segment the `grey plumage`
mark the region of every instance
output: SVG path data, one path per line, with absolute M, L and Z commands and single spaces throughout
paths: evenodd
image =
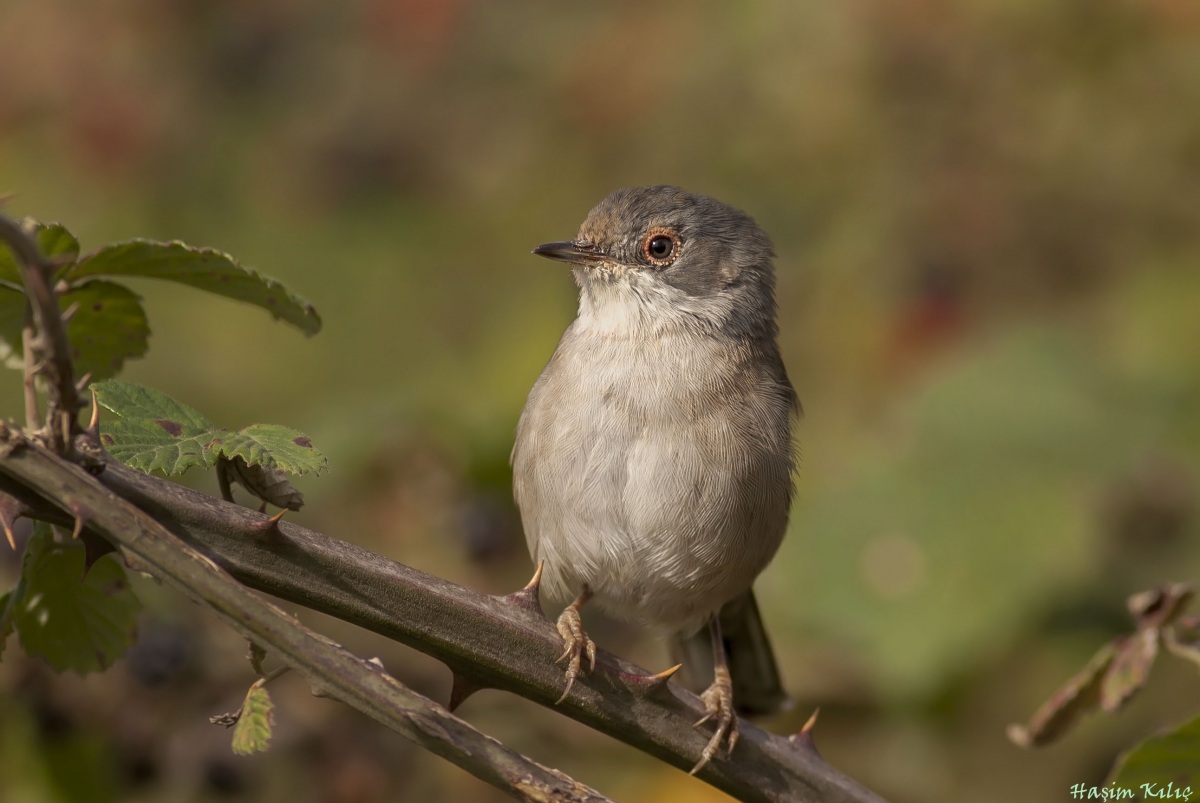
M 778 352 L 771 242 L 748 215 L 713 199 L 670 186 L 617 189 L 591 211 L 573 242 L 542 245 L 535 252 L 571 263 L 580 291 L 579 310 L 531 392 L 519 423 L 512 457 L 515 495 L 532 556 L 544 562 L 543 589 L 551 598 L 565 603 L 586 587 L 599 605 L 617 617 L 638 621 L 669 634 L 692 635 L 725 604 L 737 599 L 737 615 L 755 617 L 745 630 L 762 633 L 753 599 L 743 597 L 774 555 L 785 531 L 793 489 L 793 423 L 800 408 Z M 779 682 L 765 635 L 760 640 L 770 667 L 758 675 Z M 764 691 L 761 700 L 784 698 L 779 688 Z

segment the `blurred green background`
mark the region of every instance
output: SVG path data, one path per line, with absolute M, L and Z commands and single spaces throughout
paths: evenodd
M 1091 718 L 1061 744 L 1031 754 L 1005 740 L 1005 725 L 1023 720 L 1107 638 L 1127 627 L 1123 598 L 1156 582 L 1196 578 L 1200 410 L 1200 7 L 1191 0 L 866 0 L 803 4 L 564 4 L 407 0 L 208 2 L 6 0 L 0 12 L 0 189 L 12 192 L 6 213 L 62 221 L 89 247 L 138 235 L 219 247 L 313 300 L 326 329 L 311 341 L 251 308 L 150 282 L 140 284 L 154 331 L 149 354 L 123 374 L 186 401 L 227 427 L 271 421 L 303 429 L 332 460 L 327 475 L 300 480 L 309 504 L 296 520 L 487 593 L 515 589 L 531 571 L 509 492 L 508 450 L 525 395 L 573 314 L 575 288 L 566 271 L 528 254 L 533 244 L 572 236 L 590 207 L 615 186 L 674 182 L 751 212 L 777 243 L 782 350 L 806 411 L 792 533 L 759 584 L 761 604 L 798 707 L 766 726 L 789 733 L 821 706 L 815 740 L 826 759 L 895 802 L 1067 800 L 1071 783 L 1099 784 L 1119 751 L 1200 709 L 1195 668 L 1164 660 L 1147 690 L 1117 718 Z M 207 716 L 235 709 L 251 677 L 235 635 L 167 590 L 143 581 L 142 643 L 104 676 L 55 676 L 10 643 L 0 666 L 0 797 L 6 801 L 286 801 L 503 800 L 465 773 L 287 678 L 274 685 L 279 720 L 271 753 L 239 759 Z M 705 785 L 526 701 L 484 691 L 459 712 L 506 743 L 621 800 L 724 800 Z M 302 618 L 436 699 L 447 699 L 449 674 L 437 663 L 363 632 L 303 611 Z M 647 635 L 590 618 L 600 644 L 660 670 L 667 651 Z M 20 418 L 19 374 L 0 386 L 3 415 Z M 0 581 L 15 578 L 17 558 L 0 549 Z M 215 493 L 212 475 L 188 480 Z

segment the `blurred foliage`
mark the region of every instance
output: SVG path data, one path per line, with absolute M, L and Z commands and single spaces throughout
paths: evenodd
M 508 489 L 507 453 L 523 399 L 574 308 L 571 280 L 527 255 L 533 244 L 570 236 L 593 203 L 619 184 L 677 183 L 747 208 L 776 239 L 783 354 L 806 409 L 793 533 L 760 583 L 761 605 L 800 707 L 768 726 L 795 730 L 821 704 L 816 740 L 824 756 L 894 801 L 1059 799 L 1078 781 L 1102 783 L 1116 755 L 1199 699 L 1192 667 L 1157 666 L 1146 690 L 1117 718 L 1088 721 L 1049 753 L 1019 752 L 1003 735 L 1125 625 L 1122 601 L 1130 592 L 1197 575 L 1197 479 L 1200 475 L 1200 81 L 1200 7 L 1189 0 L 940 0 L 698 6 L 681 2 L 574 7 L 395 0 L 77 4 L 63 0 L 8 0 L 0 15 L 0 86 L 0 176 L 14 212 L 70 222 L 85 244 L 139 236 L 211 243 L 280 278 L 320 306 L 326 330 L 310 342 L 216 300 L 146 282 L 135 284 L 156 312 L 152 350 L 125 373 L 209 413 L 218 425 L 272 419 L 304 429 L 331 459 L 332 473 L 306 485 L 304 522 L 487 592 L 517 588 L 529 569 Z M 74 801 L 69 782 L 91 778 L 98 800 L 284 800 L 497 799 L 489 788 L 284 679 L 272 687 L 278 721 L 271 752 L 237 760 L 205 716 L 237 705 L 249 678 L 236 638 L 161 592 L 143 617 L 140 651 L 98 678 L 56 677 L 34 662 L 0 662 L 0 780 L 6 801 Z M 697 782 L 525 702 L 486 692 L 465 703 L 462 715 L 512 746 L 623 799 L 720 799 Z M 444 668 L 347 627 L 321 621 L 332 636 L 442 700 L 449 688 Z M 593 633 L 602 645 L 661 668 L 663 647 L 597 621 Z M 21 394 L 16 373 L 0 390 L 0 409 L 16 418 Z M 0 579 L 16 571 L 0 549 Z
M 71 540 L 57 544 L 51 525 L 38 523 L 25 549 L 25 568 L 12 596 L 12 624 L 27 655 L 39 657 L 59 672 L 70 670 L 81 675 L 106 669 L 122 657 L 136 638 L 136 622 L 142 606 L 130 586 L 123 564 L 113 559 L 89 560 L 84 544 Z
M 1112 782 L 1120 787 L 1144 790 L 1148 784 L 1150 789 L 1159 792 L 1156 797 L 1170 797 L 1174 787 L 1176 799 L 1183 797 L 1183 790 L 1194 790 L 1200 786 L 1200 766 L 1193 757 L 1200 748 L 1200 716 L 1194 718 L 1166 732 L 1157 734 L 1126 755 L 1121 757 L 1119 771 L 1114 774 Z
M 1135 631 L 1114 638 L 1102 646 L 1083 669 L 1071 678 L 1034 713 L 1027 726 L 1015 724 L 1008 729 L 1009 738 L 1021 747 L 1043 746 L 1060 739 L 1086 715 L 1101 711 L 1110 714 L 1116 713 L 1145 686 L 1156 659 L 1162 650 L 1200 665 L 1200 653 L 1196 641 L 1200 616 L 1183 616 L 1195 593 L 1194 587 L 1184 584 L 1171 585 L 1138 593 L 1127 599 L 1127 607 L 1135 622 Z M 1178 749 L 1176 758 L 1200 765 L 1194 746 L 1181 737 L 1174 745 L 1162 741 L 1160 749 Z

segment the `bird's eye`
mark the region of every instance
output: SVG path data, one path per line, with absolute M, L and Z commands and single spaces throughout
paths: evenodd
M 679 238 L 673 231 L 653 230 L 643 237 L 642 248 L 643 255 L 648 262 L 656 266 L 663 267 L 672 263 L 676 258 L 679 246 Z

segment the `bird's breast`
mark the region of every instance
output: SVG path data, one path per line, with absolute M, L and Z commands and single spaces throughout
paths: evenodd
M 791 412 L 788 393 L 776 386 L 778 373 L 761 365 L 765 357 L 746 346 L 690 337 L 641 339 L 596 336 L 570 328 L 530 395 L 520 422 L 513 456 L 515 493 L 532 554 L 546 562 L 546 589 L 559 600 L 575 595 L 586 582 L 601 603 L 617 614 L 675 627 L 693 625 L 729 598 L 745 590 L 774 553 L 785 529 L 792 485 Z

